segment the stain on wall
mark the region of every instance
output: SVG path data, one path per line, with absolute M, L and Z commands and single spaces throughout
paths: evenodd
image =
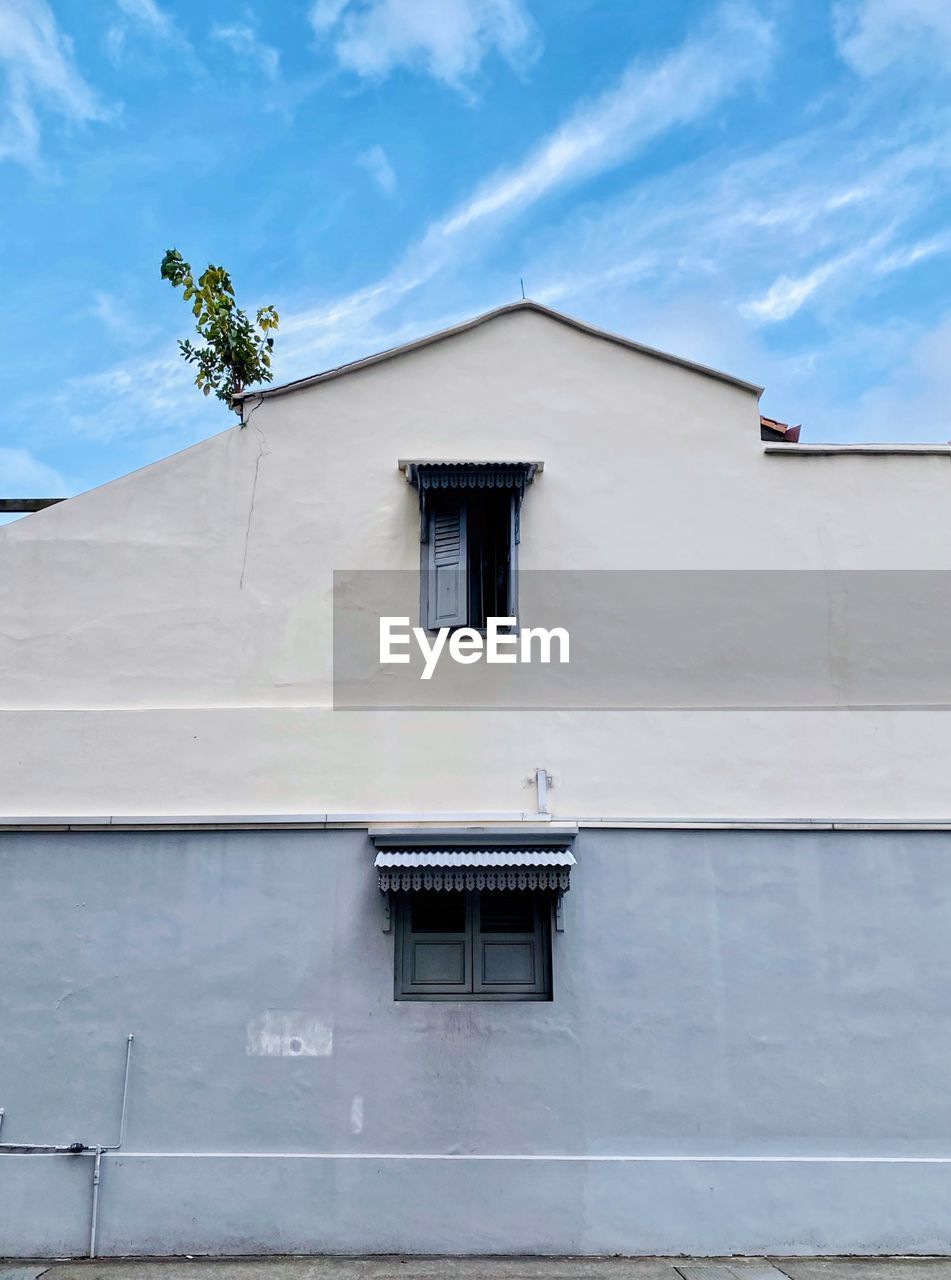
M 316 1057 L 329 1056 L 333 1050 L 333 1036 L 332 1025 L 325 1020 L 305 1011 L 266 1010 L 247 1023 L 246 1053 L 250 1055 L 281 1057 Z

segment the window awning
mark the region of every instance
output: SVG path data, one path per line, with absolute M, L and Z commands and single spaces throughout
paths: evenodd
M 439 491 L 494 490 L 509 491 L 515 495 L 516 517 L 527 485 L 531 484 L 536 474 L 543 470 L 544 464 L 540 461 L 457 461 L 433 459 L 418 460 L 400 459 L 399 466 L 405 472 L 407 480 L 418 489 L 420 508 L 420 540 L 426 542 L 426 515 L 428 494 Z
M 533 481 L 536 474 L 544 469 L 542 461 L 470 461 L 427 459 L 400 459 L 398 464 L 405 472 L 408 482 L 421 489 L 432 488 L 452 489 L 457 488 L 522 488 Z
M 564 892 L 570 888 L 570 869 L 577 863 L 567 845 L 520 847 L 510 847 L 441 849 L 426 847 L 385 848 L 378 852 L 375 861 L 381 891 L 409 891 L 425 889 L 444 890 L 540 889 Z

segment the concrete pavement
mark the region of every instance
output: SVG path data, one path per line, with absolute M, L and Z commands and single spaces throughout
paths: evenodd
M 57 1260 L 0 1262 L 0 1280 L 138 1280 L 688 1280 L 951 1280 L 951 1258 L 770 1258 L 691 1259 L 681 1258 L 429 1258 L 396 1256 L 303 1258 L 296 1257 Z

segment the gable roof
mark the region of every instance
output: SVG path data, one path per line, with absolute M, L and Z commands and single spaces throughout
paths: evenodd
M 238 404 L 249 398 L 270 398 L 313 385 L 387 361 L 470 331 L 502 316 L 523 312 L 530 312 L 544 316 L 584 334 L 666 362 L 753 393 L 758 398 L 762 395 L 764 388 L 707 366 L 643 345 L 608 331 L 593 326 L 530 299 L 523 299 L 502 306 L 461 323 L 407 343 L 331 369 L 320 373 L 274 386 L 247 390 L 234 397 Z

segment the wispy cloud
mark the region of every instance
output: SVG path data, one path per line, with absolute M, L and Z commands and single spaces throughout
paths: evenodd
M 81 375 L 70 379 L 59 397 L 61 409 L 73 434 L 92 440 L 109 441 L 145 429 L 151 434 L 174 439 L 187 423 L 198 415 L 200 397 L 196 396 L 191 376 L 169 341 L 169 354 L 149 357 L 133 357 L 99 372 Z M 143 408 L 148 405 L 147 422 L 143 423 Z
M 153 0 L 116 0 L 119 9 L 130 18 L 153 30 L 156 34 L 166 39 L 174 38 L 176 34 L 174 26 L 168 14 Z
M 61 33 L 46 0 L 5 0 L 0 7 L 0 59 L 5 81 L 5 117 L 0 125 L 0 160 L 12 160 L 29 166 L 38 160 L 41 135 L 40 113 L 54 113 L 72 122 L 86 122 L 105 119 L 106 112 L 76 66 L 70 41 Z
M 0 497 L 42 497 L 67 496 L 71 490 L 67 481 L 61 473 L 36 458 L 27 448 L 0 447 Z
M 111 60 L 118 65 L 124 60 L 129 36 L 134 34 L 158 44 L 176 46 L 182 50 L 191 52 L 191 45 L 177 27 L 168 13 L 154 0 L 114 0 L 120 14 L 118 18 L 109 28 L 106 35 L 106 47 Z
M 598 308 L 600 291 L 611 285 L 620 270 L 622 279 L 650 279 L 649 295 L 656 309 L 677 293 L 714 290 L 720 302 L 757 326 L 768 325 L 820 304 L 828 317 L 885 286 L 886 278 L 946 251 L 946 233 L 929 229 L 941 215 L 951 167 L 951 124 L 937 116 L 884 134 L 871 128 L 866 114 L 858 112 L 750 153 L 737 161 L 716 149 L 673 170 L 653 176 L 564 218 L 535 243 L 523 262 L 531 293 Z
M 579 105 L 560 126 L 536 145 L 519 165 L 498 171 L 443 217 L 434 221 L 391 273 L 378 282 L 327 305 L 291 317 L 284 329 L 295 337 L 285 357 L 295 370 L 312 344 L 321 344 L 321 335 L 331 330 L 339 337 L 341 326 L 359 329 L 441 271 L 457 256 L 472 252 L 478 236 L 491 231 L 548 196 L 621 164 L 658 136 L 703 117 L 723 101 L 743 91 L 768 70 L 773 47 L 772 28 L 747 4 L 725 4 L 702 31 L 672 52 L 653 61 L 634 59 L 614 85 L 592 101 Z
M 775 62 L 775 35 L 751 3 L 719 8 L 679 46 L 655 56 L 635 58 L 603 93 L 575 103 L 558 123 L 433 216 L 383 270 L 360 288 L 313 303 L 313 292 L 276 300 L 282 315 L 275 374 L 282 381 L 406 340 L 514 296 L 523 271 L 529 294 L 648 343 L 768 384 L 767 412 L 807 424 L 808 437 L 951 435 L 941 424 L 949 325 L 918 334 L 906 333 L 900 313 L 903 280 L 951 249 L 945 213 L 951 157 L 951 117 L 936 109 L 892 113 L 882 128 L 882 84 L 862 82 L 839 70 L 840 83 L 815 110 L 781 122 L 788 132 L 717 130 L 719 121 L 736 122 L 736 106 L 751 100 Z M 156 352 L 145 332 L 134 344 L 142 356 L 74 379 L 54 398 L 44 393 L 44 413 L 66 431 L 89 440 L 146 439 L 153 455 L 230 423 L 223 408 L 200 401 L 169 337 Z M 388 155 L 379 143 L 356 157 L 385 192 L 396 183 Z M 328 28 L 339 36 L 346 14 L 370 7 L 321 0 Z M 123 325 L 115 296 L 96 301 L 100 320 L 120 337 Z M 894 426 L 902 395 L 931 417 Z M 876 294 L 888 299 L 888 316 L 875 319 Z M 598 187 L 589 201 L 591 181 L 610 172 L 619 176 Z M 854 391 L 861 376 L 872 389 L 863 398 Z M 689 157 L 672 168 L 671 155 Z
M 211 30 L 212 38 L 229 48 L 236 58 L 245 63 L 256 65 L 270 81 L 276 80 L 280 70 L 280 57 L 276 49 L 260 40 L 252 27 L 245 23 L 227 25 L 217 25 Z
M 379 321 L 429 280 L 478 252 L 483 238 L 551 194 L 619 165 L 664 132 L 704 116 L 727 98 L 742 92 L 768 68 L 772 45 L 771 29 L 747 6 L 727 5 L 700 34 L 667 55 L 649 61 L 637 58 L 605 93 L 577 107 L 515 167 L 501 170 L 429 226 L 382 279 L 313 309 L 295 310 L 282 303 L 277 374 L 284 379 L 371 350 L 419 331 L 420 320 L 404 317 L 383 324 Z M 69 430 L 82 437 L 106 440 L 142 431 L 142 404 L 149 404 L 149 424 L 160 422 L 169 433 L 193 433 L 199 415 L 193 406 L 194 390 L 170 339 L 163 351 L 73 379 L 60 397 Z M 458 318 L 442 306 L 423 323 L 426 328 Z M 103 298 L 103 319 L 112 314 L 114 299 Z M 377 180 L 388 184 L 387 170 L 377 165 Z M 371 166 L 386 155 L 365 160 Z
M 857 246 L 823 261 L 801 275 L 781 274 L 761 297 L 752 299 L 741 305 L 742 312 L 755 320 L 775 322 L 787 319 L 801 309 L 819 290 L 845 273 L 863 264 L 868 265 L 871 258 L 885 244 L 891 233 L 887 231 Z M 892 254 L 892 260 L 898 270 L 899 257 Z M 909 265 L 916 259 L 908 256 L 905 265 Z
M 919 263 L 940 255 L 951 253 L 951 232 L 933 236 L 907 244 L 883 256 L 874 266 L 875 273 L 881 275 L 904 270 Z
M 915 330 L 907 334 L 899 356 L 874 383 L 859 395 L 848 400 L 839 408 L 839 428 L 853 438 L 871 440 L 937 439 L 951 443 L 951 313 L 947 313 L 931 327 Z
M 840 54 L 855 70 L 864 75 L 877 74 L 896 62 L 909 61 L 919 67 L 928 63 L 951 71 L 951 4 L 946 0 L 841 0 L 833 9 L 835 34 Z
M 693 121 L 764 73 L 772 48 L 771 28 L 751 8 L 732 4 L 722 9 L 713 29 L 653 66 L 635 62 L 625 72 L 618 83 L 589 105 L 581 108 L 513 170 L 494 176 L 437 229 L 443 237 L 457 236 L 482 222 L 526 206 L 559 187 L 607 169 L 665 130 Z
M 140 313 L 135 308 L 127 299 L 113 292 L 102 290 L 95 290 L 92 295 L 92 301 L 86 313 L 93 317 L 110 337 L 126 348 L 156 335 L 156 325 Z
M 384 194 L 390 195 L 394 193 L 396 188 L 396 174 L 384 148 L 379 145 L 375 145 L 360 153 L 357 157 L 357 163 L 367 171 Z
M 311 9 L 311 24 L 318 35 L 332 38 L 336 55 L 341 65 L 361 76 L 382 78 L 400 65 L 425 72 L 456 89 L 464 89 L 490 53 L 496 51 L 512 65 L 528 65 L 538 54 L 538 33 L 521 0 L 316 0 Z
M 35 438 L 69 437 L 101 445 L 133 438 L 151 445 L 152 456 L 162 456 L 231 424 L 233 420 L 216 400 L 198 395 L 193 383 L 193 374 L 177 354 L 174 337 L 170 335 L 155 354 L 133 354 L 98 371 L 71 376 L 54 389 L 32 388 L 16 396 L 16 413 L 24 419 L 38 422 Z M 108 313 L 110 302 L 106 299 L 104 307 Z

